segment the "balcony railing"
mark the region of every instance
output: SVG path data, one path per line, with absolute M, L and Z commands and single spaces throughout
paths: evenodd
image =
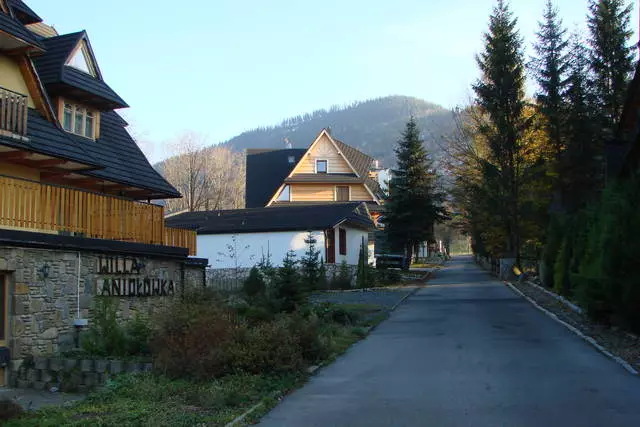
M 0 131 L 4 131 L 13 134 L 21 136 L 26 136 L 27 132 L 27 125 L 28 107 L 27 96 L 20 94 L 4 88 L 0 87 Z
M 88 237 L 161 245 L 184 247 L 189 249 L 189 255 L 196 255 L 196 232 L 191 230 L 170 228 L 165 226 L 163 207 L 70 188 L 51 185 L 0 175 L 0 227 L 16 228 L 44 232 L 63 232 Z

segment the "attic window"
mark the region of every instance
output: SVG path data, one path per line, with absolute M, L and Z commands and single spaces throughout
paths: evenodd
M 279 195 L 277 199 L 277 201 L 283 202 L 288 202 L 292 199 L 290 198 L 291 194 L 290 187 L 289 185 L 285 185 Z
M 295 163 L 295 157 L 293 156 L 288 156 L 288 163 L 291 164 Z
M 65 131 L 81 136 L 92 139 L 96 139 L 97 120 L 98 112 L 76 104 L 65 102 L 63 106 L 62 112 L 60 120 Z
M 94 77 L 97 75 L 95 66 L 91 60 L 91 55 L 89 54 L 89 50 L 85 40 L 83 40 L 69 59 L 66 64 L 67 65 L 89 74 Z
M 325 174 L 328 172 L 328 161 L 326 160 L 316 160 L 316 173 L 320 173 Z

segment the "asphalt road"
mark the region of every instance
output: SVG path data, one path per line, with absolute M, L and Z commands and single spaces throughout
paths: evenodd
M 459 258 L 437 274 L 431 285 L 412 296 L 365 340 L 357 344 L 334 363 L 320 371 L 309 383 L 289 396 L 258 424 L 265 427 L 326 427 L 425 426 L 434 427 L 465 426 L 564 427 L 615 426 L 640 427 L 640 380 L 584 342 L 475 266 L 469 258 Z

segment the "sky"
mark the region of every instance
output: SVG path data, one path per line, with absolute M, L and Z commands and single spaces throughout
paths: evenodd
M 132 107 L 121 112 L 152 163 L 170 155 L 170 144 L 186 132 L 201 134 L 209 144 L 221 142 L 254 127 L 278 124 L 282 119 L 323 108 L 389 95 L 414 96 L 448 107 L 467 104 L 472 95 L 470 85 L 479 77 L 474 56 L 481 51 L 490 13 L 496 0 L 326 0 L 319 2 L 292 0 L 190 0 L 181 2 L 161 0 L 112 0 L 105 2 L 78 0 L 25 0 L 29 6 L 60 34 L 86 29 L 105 81 Z M 545 0 L 510 0 L 529 54 Z M 584 31 L 588 0 L 555 0 L 566 28 Z M 633 12 L 632 27 L 637 32 L 638 5 Z

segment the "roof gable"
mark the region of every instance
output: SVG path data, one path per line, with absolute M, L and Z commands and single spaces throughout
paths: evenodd
M 320 157 L 324 156 L 329 157 L 332 153 L 337 154 L 337 158 L 342 159 L 347 166 L 347 170 L 340 170 L 341 173 L 354 173 L 358 178 L 360 175 L 340 149 L 334 140 L 326 129 L 322 129 L 316 138 L 308 149 L 303 157 L 293 169 L 290 173 L 287 178 L 289 178 L 295 174 L 303 171 L 310 158 Z M 330 171 L 331 169 L 331 165 L 329 165 Z

